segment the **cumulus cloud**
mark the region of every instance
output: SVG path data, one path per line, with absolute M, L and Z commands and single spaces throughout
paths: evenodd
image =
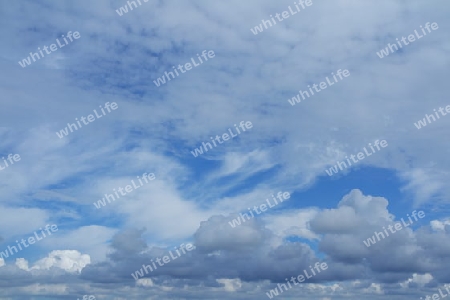
M 89 255 L 81 253 L 75 250 L 56 250 L 51 252 L 48 256 L 37 261 L 34 264 L 30 269 L 33 270 L 47 270 L 53 267 L 62 269 L 67 272 L 72 273 L 81 272 L 82 269 L 90 263 L 90 259 Z

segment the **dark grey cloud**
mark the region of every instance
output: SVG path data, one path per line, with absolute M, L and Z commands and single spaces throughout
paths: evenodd
M 386 199 L 364 195 L 358 190 L 353 190 L 334 208 L 320 210 L 310 222 L 312 230 L 321 237 L 318 245 L 319 255 L 306 243 L 281 240 L 266 227 L 263 218 L 253 219 L 233 228 L 227 223 L 238 215 L 233 214 L 228 216 L 216 215 L 201 223 L 192 241 L 196 248 L 145 276 L 137 282 L 131 277 L 132 273 L 151 260 L 165 255 L 177 245 L 167 248 L 149 247 L 143 238 L 145 230 L 128 229 L 117 233 L 111 240 L 111 251 L 107 261 L 90 264 L 83 269 L 80 275 L 67 273 L 60 269 L 24 271 L 10 264 L 0 268 L 0 278 L 16 278 L 16 287 L 22 287 L 37 282 L 44 284 L 61 284 L 70 280 L 74 283 L 74 290 L 83 293 L 94 292 L 103 293 L 108 289 L 130 289 L 136 297 L 149 289 L 162 297 L 168 297 L 161 286 L 171 287 L 172 297 L 183 297 L 187 299 L 206 298 L 212 293 L 217 295 L 218 299 L 226 298 L 226 289 L 236 289 L 240 291 L 236 299 L 250 299 L 244 292 L 262 294 L 255 286 L 260 286 L 267 290 L 293 276 L 297 276 L 318 261 L 328 263 L 328 269 L 307 281 L 318 284 L 327 290 L 330 282 L 339 282 L 339 288 L 328 292 L 339 298 L 349 291 L 356 294 L 375 293 L 381 288 L 386 295 L 407 295 L 416 291 L 428 291 L 445 283 L 449 275 L 448 269 L 450 241 L 449 232 L 430 227 L 424 219 L 419 219 L 418 228 L 413 230 L 409 227 L 395 233 L 368 248 L 363 244 L 363 240 L 372 235 L 374 231 L 393 223 L 399 218 L 388 213 Z M 343 218 L 349 219 L 336 231 L 329 219 L 338 222 Z M 313 293 L 305 284 L 290 293 Z M 417 275 L 426 277 L 431 275 L 430 280 L 419 280 Z

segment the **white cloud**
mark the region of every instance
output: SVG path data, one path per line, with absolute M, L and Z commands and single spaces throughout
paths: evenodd
M 216 279 L 217 282 L 223 284 L 223 290 L 227 292 L 234 292 L 240 289 L 242 286 L 241 280 L 238 278 L 234 278 L 236 279 Z
M 153 281 L 149 278 L 141 278 L 136 281 L 136 286 L 151 287 L 155 286 L 154 285 Z
M 450 220 L 432 220 L 431 222 L 430 220 L 430 225 L 433 230 L 438 231 L 445 231 L 445 227 L 446 225 L 450 225 Z
M 53 267 L 59 268 L 71 273 L 81 272 L 81 271 L 86 265 L 90 264 L 90 259 L 89 255 L 81 253 L 75 250 L 53 250 L 48 256 L 37 261 L 34 264 L 29 270 L 47 270 Z
M 23 270 L 28 271 L 29 269 L 28 265 L 28 261 L 23 258 L 17 258 L 15 263 L 18 268 Z
M 413 275 L 412 273 L 412 278 L 408 278 L 407 280 L 401 283 L 400 282 L 400 286 L 404 288 L 408 288 L 410 283 L 415 283 L 422 287 L 427 284 L 433 280 L 433 276 L 430 274 L 429 273 L 421 274 L 414 273 Z

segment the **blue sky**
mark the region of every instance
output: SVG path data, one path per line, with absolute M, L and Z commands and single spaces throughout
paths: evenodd
M 255 35 L 250 29 L 294 4 L 292 0 L 258 1 L 150 0 L 120 16 L 116 11 L 127 3 L 120 0 L 79 1 L 0 1 L 0 84 L 2 104 L 0 111 L 0 157 L 18 153 L 22 159 L 0 171 L 0 253 L 48 224 L 56 224 L 59 231 L 13 255 L 0 256 L 0 299 L 76 299 L 88 294 L 100 299 L 265 299 L 268 291 L 317 262 L 327 262 L 329 269 L 282 294 L 277 299 L 418 299 L 436 293 L 449 279 L 450 245 L 448 132 L 450 117 L 443 117 L 418 130 L 414 124 L 438 108 L 449 105 L 449 3 L 443 0 L 421 1 L 383 0 L 379 1 L 343 0 L 317 3 Z M 136 281 L 130 274 L 183 243 L 192 243 L 196 249 Z M 363 244 L 367 238 L 415 210 L 423 210 L 426 217 L 368 248 Z M 233 229 L 228 222 L 279 191 L 291 193 L 291 198 Z M 377 140 L 388 140 L 388 146 L 331 177 L 324 171 Z M 351 75 L 293 106 L 287 100 L 340 69 L 349 71 Z M 381 49 L 429 23 L 437 22 L 439 28 L 382 59 L 377 54 Z M 190 153 L 214 136 L 224 134 L 242 121 L 250 121 L 254 127 L 196 157 Z M 188 63 L 204 51 L 214 50 L 214 57 L 158 87 L 152 82 L 177 65 Z M 93 203 L 146 173 L 154 173 L 156 178 L 99 209 Z M 79 32 L 80 37 L 23 68 L 19 63 L 38 48 L 50 45 L 70 32 Z M 62 138 L 56 135 L 68 125 L 113 101 L 119 107 Z

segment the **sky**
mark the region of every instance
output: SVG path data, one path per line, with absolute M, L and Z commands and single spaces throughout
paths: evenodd
M 135 6 L 122 0 L 32 0 L 0 1 L 0 96 L 0 300 L 82 299 L 83 295 L 105 300 L 146 299 L 281 299 L 323 300 L 356 299 L 423 299 L 443 291 L 450 282 L 450 186 L 450 164 L 448 142 L 450 102 L 449 68 L 450 64 L 450 2 L 443 0 L 342 0 L 309 2 L 310 6 L 289 0 L 268 1 L 142 0 Z M 310 270 L 318 262 L 328 266 L 312 277 L 274 294 L 279 285 Z M 368 239 L 403 220 L 403 227 L 367 246 Z M 316 84 L 316 91 L 310 97 L 294 103 L 296 96 Z M 139 270 L 157 260 L 158 267 L 138 277 Z M 366 151 L 365 157 L 349 164 L 346 159 Z M 267 22 L 285 11 L 285 15 L 268 27 Z M 289 193 L 289 198 L 273 202 L 278 194 Z M 163 75 L 181 65 L 176 76 Z M 194 152 L 209 141 L 211 149 Z M 177 250 L 176 258 L 160 261 Z M 106 202 L 105 194 L 113 195 L 114 201 Z M 210 137 L 220 136 L 215 147 Z M 131 186 L 117 197 L 113 193 Z M 264 210 L 251 210 L 268 203 Z

